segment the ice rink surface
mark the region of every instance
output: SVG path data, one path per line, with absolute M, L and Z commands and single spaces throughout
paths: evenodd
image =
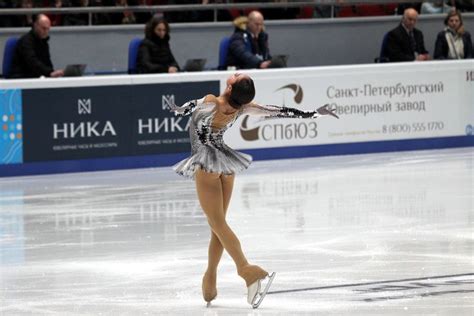
M 457 149 L 358 155 L 254 162 L 247 171 L 237 176 L 228 216 L 229 223 L 239 237 L 249 261 L 277 273 L 270 292 L 259 309 L 253 311 L 246 302 L 246 285 L 237 275 L 230 256 L 224 255 L 218 274 L 218 297 L 209 309 L 201 298 L 201 278 L 206 266 L 209 229 L 196 197 L 194 182 L 175 175 L 169 167 L 165 168 L 10 178 L 0 178 L 0 315 L 295 315 L 474 315 L 474 148 Z

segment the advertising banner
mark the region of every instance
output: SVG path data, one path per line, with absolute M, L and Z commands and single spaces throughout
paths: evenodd
M 168 109 L 170 101 L 179 105 L 190 99 L 199 98 L 208 93 L 219 93 L 219 81 L 204 81 L 206 82 L 149 84 L 145 85 L 127 85 L 46 89 L 31 89 L 23 90 L 24 161 L 25 162 L 82 159 L 181 152 L 189 151 L 188 118 L 175 117 Z
M 219 80 L 207 81 L 188 83 L 171 83 L 155 85 L 139 85 L 133 86 L 132 114 L 129 118 L 133 120 L 132 140 L 130 149 L 132 155 L 140 155 L 183 152 L 190 151 L 189 126 L 191 116 L 183 117 L 175 116 L 169 109 L 169 104 L 173 103 L 179 106 L 190 100 L 201 98 L 207 94 L 219 95 Z
M 21 89 L 12 89 L 10 90 L 0 90 L 0 122 L 1 126 L 0 133 L 0 164 L 13 164 L 22 163 L 23 159 L 23 136 L 22 113 L 22 108 Z
M 129 113 L 130 92 L 126 86 L 107 86 L 99 87 L 60 88 L 54 89 L 23 89 L 24 156 L 24 162 L 80 159 L 127 155 L 131 135 L 128 121 Z
M 337 112 L 341 119 L 337 120 L 330 117 L 323 117 L 315 120 L 303 119 L 279 119 L 263 120 L 244 115 L 236 124 L 240 127 L 228 130 L 227 140 L 232 146 L 243 149 L 328 144 L 334 144 L 459 136 L 472 135 L 472 127 L 474 123 L 474 65 L 448 63 L 441 67 L 418 67 L 415 74 L 411 67 L 398 67 L 395 71 L 391 68 L 388 72 L 386 67 L 371 67 L 355 69 L 332 68 L 327 71 L 302 71 L 291 73 L 256 76 L 257 103 L 284 106 L 310 111 L 327 104 Z
M 247 150 L 256 159 L 266 159 L 424 149 L 474 146 L 474 60 L 463 60 L 324 67 L 297 68 L 244 71 L 255 81 L 256 93 L 254 101 L 261 104 L 296 108 L 300 110 L 313 111 L 327 103 L 341 118 L 325 117 L 314 119 L 262 118 L 242 115 L 225 134 L 225 141 L 234 149 Z M 0 176 L 160 166 L 173 164 L 190 150 L 189 137 L 190 116 L 178 117 L 169 111 L 169 104 L 181 105 L 189 100 L 200 98 L 208 94 L 220 95 L 227 87 L 227 78 L 234 74 L 229 71 L 211 71 L 198 73 L 181 73 L 173 75 L 125 76 L 104 76 L 35 80 L 0 80 Z

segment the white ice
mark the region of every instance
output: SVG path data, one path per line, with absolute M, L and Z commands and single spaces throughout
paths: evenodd
M 237 275 L 229 255 L 224 255 L 218 274 L 218 297 L 209 309 L 201 297 L 201 278 L 206 266 L 209 229 L 196 197 L 193 181 L 182 179 L 168 167 L 164 168 L 11 178 L 0 179 L 0 315 L 288 315 L 474 315 L 474 148 L 454 149 L 253 162 L 249 170 L 237 176 L 228 216 L 229 224 L 240 238 L 244 251 L 251 262 L 278 273 L 269 294 L 258 310 L 252 310 L 246 302 L 245 284 Z

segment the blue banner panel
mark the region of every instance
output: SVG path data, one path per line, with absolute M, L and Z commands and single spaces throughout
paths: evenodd
M 200 98 L 208 93 L 219 94 L 219 80 L 203 82 L 173 83 L 138 85 L 40 89 L 23 90 L 24 154 L 24 162 L 70 160 L 183 152 L 190 150 L 188 130 L 189 118 L 176 118 L 169 110 L 168 103 L 173 102 L 179 105 L 191 99 Z
M 130 119 L 133 123 L 131 150 L 131 155 L 148 155 L 169 153 L 190 152 L 189 127 L 191 116 L 181 117 L 175 116 L 169 109 L 169 104 L 173 104 L 181 105 L 190 100 L 204 97 L 205 95 L 210 94 L 219 95 L 219 81 L 209 81 L 207 82 L 201 82 L 174 84 L 174 83 L 155 85 L 138 85 L 133 88 L 134 95 L 133 100 L 133 106 Z
M 23 159 L 23 140 L 22 107 L 22 98 L 20 89 L 15 89 L 11 90 L 0 90 L 0 164 L 9 164 L 22 163 Z

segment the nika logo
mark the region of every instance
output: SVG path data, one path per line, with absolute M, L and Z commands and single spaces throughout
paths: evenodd
M 55 123 L 53 125 L 53 139 L 57 140 L 62 139 L 88 138 L 110 136 L 118 136 L 111 121 L 107 121 L 103 122 L 99 121 L 85 121 L 83 122 Z M 78 99 L 77 101 L 78 115 L 92 115 L 92 104 L 91 99 Z
M 78 103 L 77 101 L 78 107 L 78 114 L 80 115 L 87 114 L 91 114 L 92 112 L 92 110 L 91 99 L 78 99 Z
M 248 128 L 248 121 L 249 117 L 248 115 L 243 118 L 241 125 L 240 131 L 242 138 L 247 141 L 254 141 L 259 139 L 260 131 L 260 126 L 252 128 Z M 297 84 L 289 84 L 276 89 L 275 92 L 288 89 L 292 91 L 293 95 L 293 100 L 296 104 L 300 104 L 302 102 L 304 94 L 301 86 Z M 283 106 L 286 106 L 286 101 L 284 98 L 283 102 Z
M 162 109 L 164 110 L 171 109 L 174 104 L 175 106 L 175 96 L 173 95 L 162 95 Z
M 169 115 L 162 117 L 143 118 L 138 119 L 138 135 L 151 134 L 158 134 L 167 133 L 184 132 L 188 131 L 191 122 L 191 118 L 177 117 L 173 116 L 169 110 L 175 106 L 175 95 L 171 94 L 172 95 L 162 95 L 162 109 Z

